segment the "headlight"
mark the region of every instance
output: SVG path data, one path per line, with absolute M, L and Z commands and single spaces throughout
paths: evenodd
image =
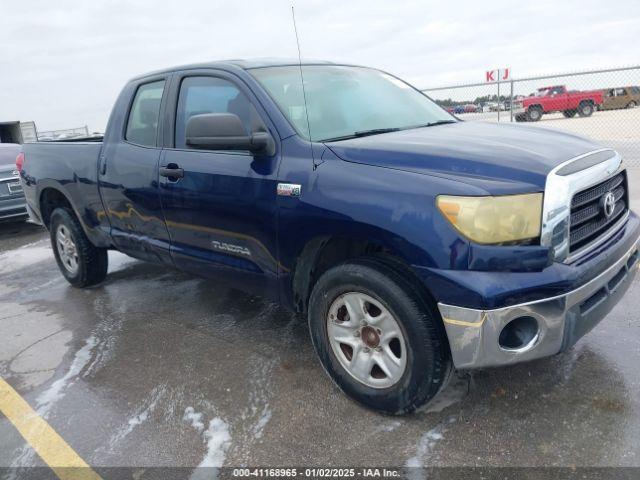
M 437 197 L 437 206 L 440 211 L 455 228 L 466 237 L 475 242 L 485 244 L 496 244 L 529 239 L 540 236 L 542 211 L 542 192 L 532 194 L 476 197 L 446 196 L 442 195 Z

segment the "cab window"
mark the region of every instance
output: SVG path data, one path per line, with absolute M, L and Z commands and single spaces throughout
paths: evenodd
M 160 108 L 165 82 L 162 80 L 155 82 L 141 85 L 136 92 L 132 105 L 128 120 L 125 138 L 129 142 L 145 146 L 156 146 Z

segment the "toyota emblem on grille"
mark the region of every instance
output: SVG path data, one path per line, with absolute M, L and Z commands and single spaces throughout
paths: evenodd
M 606 218 L 610 218 L 613 214 L 616 206 L 616 202 L 615 195 L 611 192 L 607 192 L 604 196 L 602 201 L 602 205 L 603 211 L 606 217 Z

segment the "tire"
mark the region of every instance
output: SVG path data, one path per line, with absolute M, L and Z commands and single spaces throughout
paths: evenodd
M 578 115 L 581 117 L 588 117 L 592 115 L 594 111 L 593 103 L 586 101 L 580 103 L 578 107 Z
M 366 258 L 337 266 L 324 273 L 314 286 L 309 303 L 308 321 L 314 347 L 325 370 L 342 391 L 360 404 L 387 414 L 399 415 L 411 412 L 433 398 L 448 381 L 452 368 L 451 358 L 445 331 L 440 319 L 428 301 L 406 275 L 401 274 L 401 268 L 378 259 Z M 353 299 L 360 300 L 365 307 L 352 310 L 359 318 L 352 320 L 348 314 L 346 303 L 354 304 Z M 347 362 L 355 363 L 355 359 L 363 359 L 365 367 L 359 375 L 347 366 Z M 395 369 L 381 368 L 384 364 L 389 365 L 390 354 L 401 366 Z M 333 334 L 336 330 L 342 335 L 338 341 Z M 395 326 L 389 329 L 389 318 L 395 322 Z M 376 329 L 379 336 L 371 332 Z M 359 323 L 363 318 L 366 325 Z
M 530 122 L 535 122 L 539 121 L 542 117 L 543 113 L 542 109 L 539 107 L 531 107 L 527 110 L 526 115 L 526 120 Z
M 566 110 L 562 112 L 564 117 L 569 118 L 571 118 L 575 116 L 577 112 L 577 110 L 573 109 L 569 110 Z
M 635 101 L 630 101 L 626 106 L 627 109 L 635 108 L 637 105 Z
M 50 236 L 56 261 L 61 272 L 68 282 L 72 285 L 79 288 L 93 286 L 103 281 L 106 277 L 108 266 L 108 258 L 107 249 L 95 247 L 87 237 L 74 213 L 70 210 L 65 208 L 57 208 L 52 212 L 50 226 Z

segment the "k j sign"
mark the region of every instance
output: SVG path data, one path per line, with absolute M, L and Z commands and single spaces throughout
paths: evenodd
M 505 68 L 503 69 L 497 69 L 489 71 L 486 71 L 486 82 L 499 82 L 506 81 L 510 80 L 510 68 Z

